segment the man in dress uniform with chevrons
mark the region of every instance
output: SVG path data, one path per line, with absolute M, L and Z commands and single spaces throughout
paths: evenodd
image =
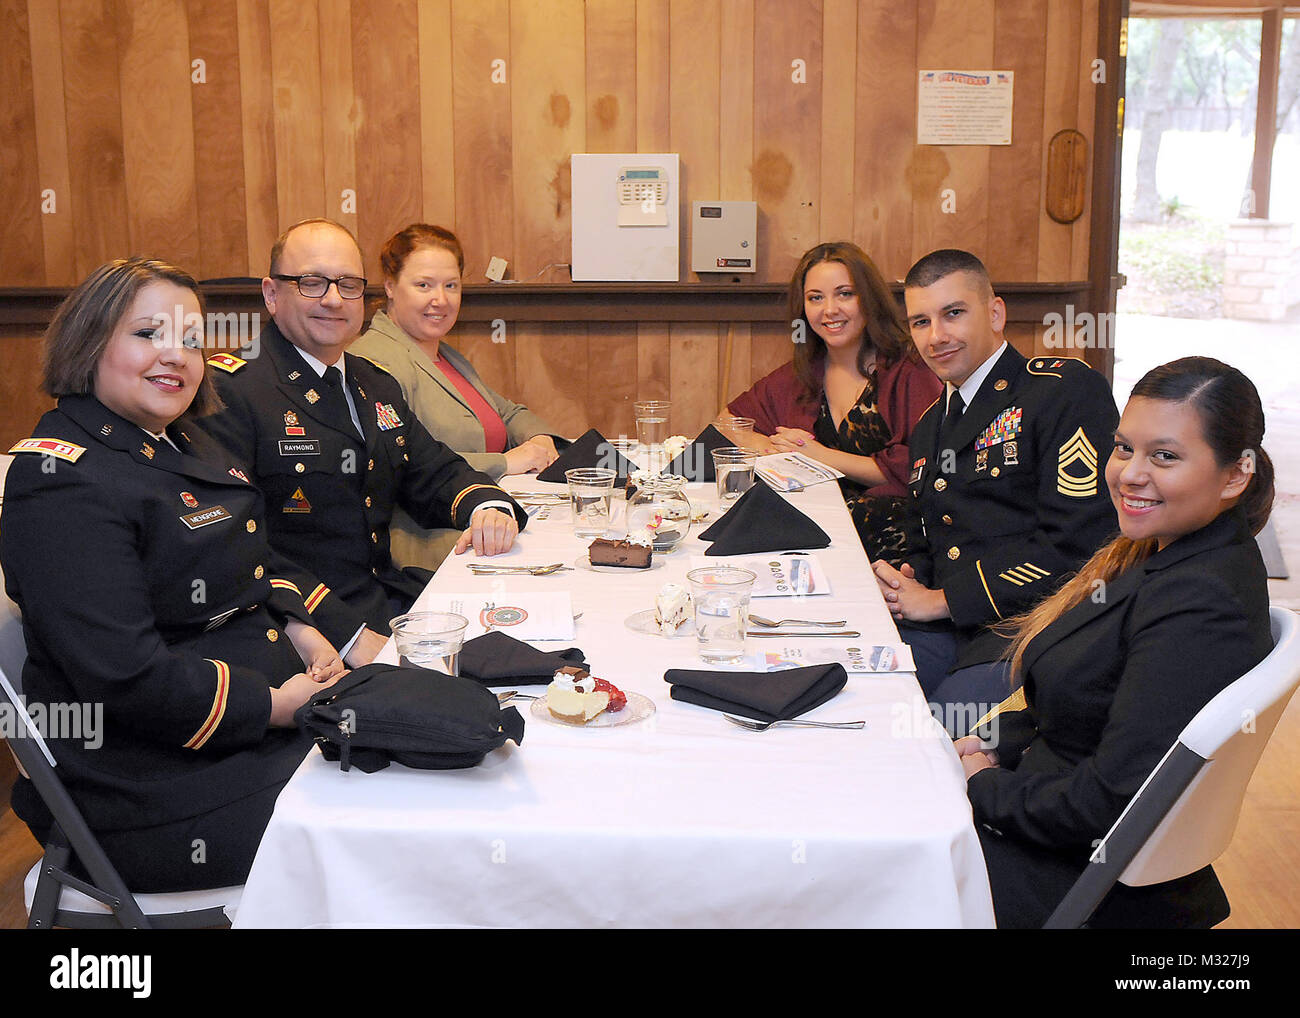
M 365 280 L 360 248 L 349 230 L 329 220 L 315 219 L 293 225 L 276 241 L 262 291 L 272 321 L 261 330 L 259 357 L 246 359 L 223 353 L 208 359 L 226 409 L 202 421 L 205 429 L 255 470 L 254 482 L 265 492 L 271 545 L 325 582 L 303 595 L 318 627 L 353 666 L 368 662 L 382 648 L 390 619 L 408 609 L 429 578 L 427 570 L 397 569 L 389 552 L 389 525 L 394 507 L 400 504 L 421 526 L 464 529 L 455 551 L 492 555 L 508 551 L 528 517 L 502 489 L 429 434 L 404 401 L 398 381 L 373 363 L 344 351 L 362 330 Z
M 872 565 L 903 639 L 912 646 L 922 691 L 950 714 L 973 711 L 1002 701 L 1010 692 L 1008 664 L 999 660 L 1007 640 L 990 626 L 1026 611 L 1055 590 L 1112 536 L 1118 524 L 1104 481 L 1102 457 L 1108 457 L 1119 416 L 1106 379 L 1079 359 L 1051 357 L 1025 358 L 1002 338 L 1007 313 L 979 259 L 963 250 L 939 250 L 917 261 L 904 280 L 907 320 L 917 351 L 946 386 L 912 431 L 908 546 L 919 550 L 899 571 L 880 561 Z

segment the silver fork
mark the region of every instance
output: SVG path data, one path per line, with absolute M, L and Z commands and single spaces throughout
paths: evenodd
M 749 619 L 757 625 L 768 627 L 775 627 L 783 625 L 804 625 L 820 627 L 838 628 L 846 625 L 846 620 L 824 621 L 793 619 L 786 619 L 775 621 L 750 613 Z
M 864 729 L 865 721 L 842 722 L 838 723 L 798 720 L 779 720 L 771 722 L 761 722 L 756 720 L 739 717 L 724 713 L 724 718 L 735 725 L 750 731 L 761 732 L 775 726 L 782 726 L 811 727 L 837 729 Z
M 539 696 L 524 694 L 516 690 L 509 690 L 497 694 L 499 704 L 503 705 L 511 700 L 526 700 L 528 701 L 540 699 Z
M 472 563 L 468 567 L 472 573 L 483 575 L 498 573 L 527 573 L 533 575 L 548 575 L 555 572 L 571 568 L 561 563 L 537 566 L 507 566 Z

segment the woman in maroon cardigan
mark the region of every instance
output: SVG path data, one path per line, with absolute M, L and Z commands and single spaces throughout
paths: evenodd
M 790 284 L 789 307 L 795 341 L 793 361 L 765 377 L 727 406 L 730 413 L 755 419 L 755 432 L 769 437 L 763 445 L 768 452 L 799 452 L 845 473 L 841 487 L 868 557 L 899 564 L 907 557 L 902 524 L 911 459 L 907 443 L 914 425 L 939 395 L 943 385 L 917 358 L 895 301 L 874 264 L 860 248 L 846 241 L 819 245 L 803 255 Z

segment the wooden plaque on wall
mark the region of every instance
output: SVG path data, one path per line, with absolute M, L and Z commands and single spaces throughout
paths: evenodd
M 1073 129 L 1064 129 L 1055 134 L 1049 144 L 1045 205 L 1047 213 L 1054 221 L 1064 224 L 1072 223 L 1082 215 L 1089 178 L 1088 153 L 1088 142 L 1083 134 Z

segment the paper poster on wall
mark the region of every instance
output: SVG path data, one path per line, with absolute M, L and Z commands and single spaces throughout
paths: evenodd
M 1011 145 L 1014 72 L 990 70 L 921 70 L 919 74 L 917 131 L 919 144 L 936 145 Z

